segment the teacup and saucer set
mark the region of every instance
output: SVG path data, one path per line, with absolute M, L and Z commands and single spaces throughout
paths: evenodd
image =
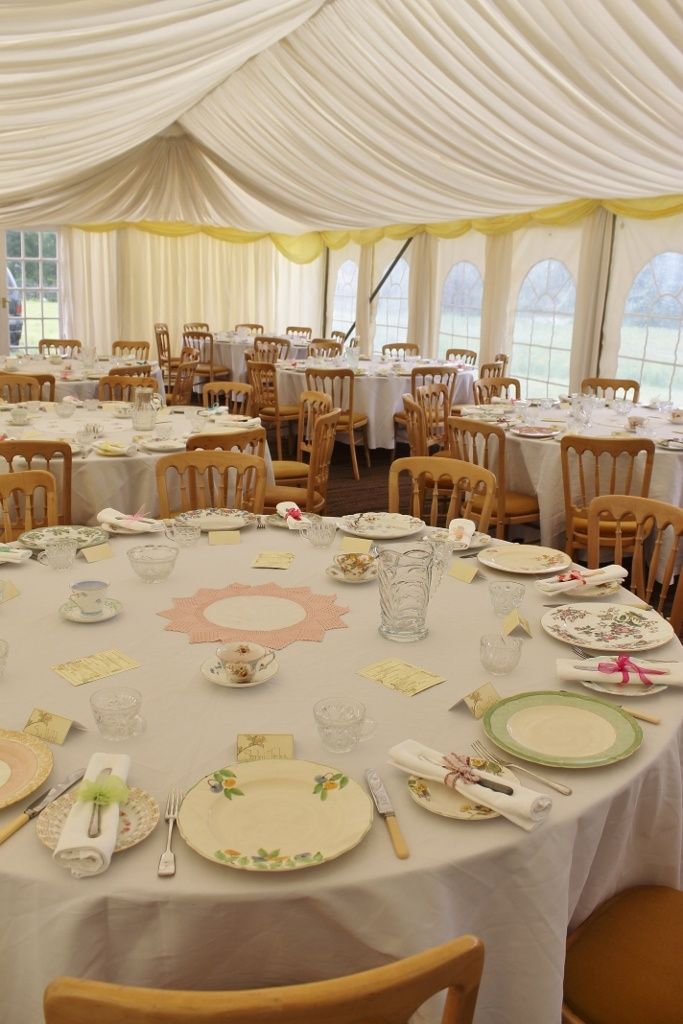
M 274 652 L 259 644 L 248 641 L 237 641 L 225 644 L 216 649 L 216 657 L 208 658 L 201 666 L 202 673 L 207 680 L 221 686 L 233 688 L 244 688 L 257 686 L 271 679 L 278 671 L 279 663 Z
M 110 583 L 100 580 L 82 580 L 71 583 L 70 594 L 70 600 L 60 607 L 60 614 L 69 621 L 80 623 L 90 623 L 106 621 L 118 615 L 122 610 L 123 606 L 120 601 L 105 596 Z
M 334 579 L 346 583 L 366 583 L 376 579 L 378 571 L 376 555 L 358 552 L 345 552 L 335 556 L 332 565 L 327 568 L 326 573 Z

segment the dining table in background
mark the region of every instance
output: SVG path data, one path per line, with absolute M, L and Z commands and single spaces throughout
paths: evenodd
M 227 331 L 214 334 L 214 361 L 216 366 L 229 368 L 231 381 L 247 381 L 245 357 L 245 352 L 254 348 L 254 337 Z M 306 358 L 308 351 L 308 342 L 302 341 L 295 341 L 286 335 L 275 336 L 269 335 L 267 337 L 276 337 L 290 341 L 290 353 L 292 358 Z M 209 357 L 209 344 L 202 342 L 202 359 L 207 361 Z
M 22 375 L 43 374 L 52 374 L 55 378 L 55 399 L 59 401 L 68 396 L 79 400 L 97 398 L 100 378 L 108 376 L 111 369 L 135 368 L 142 365 L 142 361 L 118 359 L 97 359 L 92 366 L 85 366 L 81 359 L 71 358 L 60 358 L 59 364 L 48 359 L 29 355 L 20 358 L 14 366 L 14 371 Z M 150 361 L 151 374 L 157 381 L 160 400 L 165 404 L 165 391 L 162 372 L 157 361 Z M 8 372 L 7 368 L 0 362 L 0 372 Z
M 40 1024 L 42 990 L 53 977 L 64 974 L 153 987 L 196 989 L 248 988 L 320 979 L 371 968 L 470 932 L 484 940 L 487 959 L 475 1017 L 477 1024 L 560 1022 L 566 930 L 623 887 L 645 884 L 681 885 L 683 693 L 674 687 L 634 703 L 661 717 L 661 725 L 645 725 L 642 747 L 621 761 L 583 770 L 538 769 L 573 788 L 573 796 L 561 796 L 521 775 L 519 779 L 554 798 L 550 816 L 533 833 L 503 820 L 453 820 L 432 814 L 411 795 L 407 776 L 387 764 L 388 749 L 409 737 L 441 751 L 470 752 L 472 742 L 486 736 L 461 699 L 489 679 L 479 662 L 479 636 L 500 628 L 489 603 L 486 579 L 522 579 L 528 586 L 520 611 L 532 625 L 516 670 L 494 680 L 501 697 L 525 691 L 588 690 L 556 680 L 555 661 L 570 650 L 539 627 L 547 597 L 534 589 L 534 576 L 511 576 L 486 567 L 469 586 L 447 575 L 432 597 L 427 616 L 428 636 L 420 642 L 397 645 L 379 635 L 378 582 L 349 585 L 326 573 L 339 546 L 316 550 L 298 533 L 270 526 L 242 528 L 237 545 L 211 547 L 204 533 L 197 546 L 181 550 L 171 577 L 149 586 L 132 574 L 126 551 L 155 537 L 111 537 L 114 558 L 66 574 L 35 562 L 0 566 L 0 577 L 16 583 L 20 595 L 1 606 L 1 634 L 10 640 L 10 658 L 0 694 L 0 726 L 20 731 L 35 706 L 82 722 L 54 752 L 53 781 L 58 781 L 103 749 L 131 755 L 130 784 L 151 793 L 163 811 L 171 787 L 187 791 L 205 776 L 236 761 L 236 734 L 292 733 L 295 758 L 330 766 L 363 785 L 364 769 L 376 768 L 388 789 L 411 856 L 399 861 L 379 817 L 359 844 L 330 862 L 302 870 L 247 872 L 203 859 L 175 832 L 176 876 L 157 878 L 157 866 L 167 835 L 162 822 L 146 841 L 114 856 L 107 873 L 77 881 L 53 861 L 30 823 L 0 846 L 0 899 L 5 923 L 0 932 L 0 980 L 4 1024 Z M 276 649 L 278 672 L 261 686 L 228 689 L 205 679 L 200 666 L 214 654 L 218 641 L 192 642 L 163 613 L 205 588 L 218 591 L 233 586 L 310 588 L 309 616 L 333 602 L 343 626 L 322 632 L 319 642 L 298 640 Z M 316 732 L 311 708 L 317 700 L 332 694 L 361 700 L 376 723 L 375 734 L 349 753 L 329 754 Z M 90 694 L 104 685 L 129 685 L 142 691 L 146 731 L 120 744 L 106 743 L 96 732 L 88 705 Z M 76 624 L 59 616 L 71 578 L 105 578 L 123 610 L 107 622 Z M 141 663 L 139 667 L 101 682 L 71 687 L 52 667 L 93 652 L 114 649 Z M 386 658 L 398 658 L 445 677 L 445 681 L 411 697 L 358 674 L 361 669 Z M 254 557 L 263 550 L 288 551 L 295 557 L 288 571 L 252 568 Z M 681 659 L 682 647 L 674 638 L 656 652 L 658 658 Z M 30 801 L 0 811 L 0 828 Z M 623 589 L 609 599 L 627 607 L 636 600 Z M 416 1018 L 431 1024 L 439 1017 L 432 1004 Z M 418 536 L 381 545 L 420 542 Z

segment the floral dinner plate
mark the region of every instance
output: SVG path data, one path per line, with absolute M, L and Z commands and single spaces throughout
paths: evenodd
M 0 729 L 0 809 L 23 799 L 37 789 L 50 773 L 53 765 L 53 756 L 51 750 L 43 740 L 28 733 Z
M 390 539 L 410 536 L 420 532 L 425 528 L 425 524 L 422 520 L 412 516 L 386 512 L 369 512 L 360 514 L 346 515 L 340 518 L 338 522 L 339 527 L 345 532 L 355 536 L 371 539 Z
M 239 529 L 250 525 L 256 521 L 256 516 L 248 511 L 238 509 L 216 508 L 208 508 L 206 509 L 199 509 L 182 513 L 176 517 L 176 522 L 183 523 L 191 523 L 199 526 L 202 531 L 227 530 Z
M 107 533 L 99 527 L 63 525 L 38 528 L 23 533 L 19 538 L 21 544 L 34 550 L 41 550 L 50 539 L 70 538 L 75 540 L 79 549 L 93 546 L 107 541 Z
M 478 559 L 483 565 L 506 572 L 524 574 L 539 574 L 562 571 L 572 564 L 572 558 L 564 552 L 551 548 L 532 545 L 510 544 L 489 546 L 477 554 Z
M 627 652 L 647 650 L 667 643 L 674 635 L 673 627 L 653 609 L 617 604 L 594 604 L 577 602 L 570 605 L 561 605 L 546 613 L 541 620 L 542 628 L 557 640 L 591 650 Z
M 151 795 L 136 787 L 131 787 L 128 802 L 120 807 L 118 828 L 114 854 L 130 848 L 145 839 L 155 828 L 159 820 L 160 812 L 158 803 Z M 49 804 L 37 818 L 36 831 L 39 839 L 50 851 L 55 849 L 65 822 L 76 799 L 77 791 L 71 790 Z
M 473 802 L 455 790 L 438 782 L 411 775 L 407 781 L 409 793 L 415 803 L 434 814 L 452 819 L 473 821 L 474 820 L 487 820 L 500 817 L 500 812 Z M 470 764 L 488 772 L 499 775 L 501 779 L 509 779 L 517 781 L 516 777 L 509 769 L 502 767 L 495 762 L 471 757 Z

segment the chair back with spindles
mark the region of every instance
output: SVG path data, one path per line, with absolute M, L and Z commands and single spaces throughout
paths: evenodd
M 434 446 L 445 448 L 447 444 L 447 421 L 450 411 L 450 400 L 449 387 L 442 383 L 431 383 L 417 387 L 415 397 L 423 412 L 425 421 L 427 449 Z
M 497 359 L 492 362 L 485 362 L 480 365 L 479 372 L 479 378 L 485 380 L 489 378 L 496 378 L 504 376 L 504 363 Z
M 640 395 L 640 384 L 637 380 L 600 377 L 588 377 L 581 380 L 581 394 L 589 394 L 608 399 L 620 399 L 637 403 Z
M 44 373 L 32 373 L 31 376 L 39 383 L 39 400 L 55 402 L 56 380 L 54 374 Z
M 393 359 L 400 360 L 413 357 L 419 357 L 420 353 L 419 344 L 407 342 L 405 343 L 389 343 L 382 345 L 381 354 L 386 357 Z
M 59 525 L 56 480 L 52 473 L 45 470 L 28 469 L 28 470 L 0 474 L 0 511 L 2 515 L 2 542 L 9 542 L 15 540 L 23 533 L 31 529 Z
M 402 401 L 404 409 L 405 423 L 410 453 L 412 457 L 420 456 L 425 457 L 429 455 L 427 440 L 427 429 L 424 410 L 420 404 L 409 394 L 403 394 Z
M 131 341 L 117 340 L 112 343 L 112 356 L 115 358 L 134 358 L 140 360 L 148 361 L 150 357 L 150 343 L 146 341 Z
M 198 450 L 171 454 L 158 460 L 155 468 L 161 518 L 168 518 L 181 512 L 207 508 L 235 508 L 258 513 L 262 513 L 266 481 L 266 470 L 263 458 L 234 451 L 216 450 Z M 178 505 L 172 507 L 170 497 L 173 493 L 179 495 Z
M 202 399 L 204 408 L 214 408 L 219 407 L 227 409 L 228 413 L 235 415 L 250 415 L 253 390 L 253 386 L 247 383 L 230 381 L 223 381 L 204 384 L 202 388 Z
M 337 341 L 343 344 L 346 339 L 346 332 L 344 331 L 334 330 L 330 332 L 330 340 Z
M 341 342 L 324 339 L 316 339 L 310 342 L 308 352 L 309 356 L 313 358 L 327 357 L 328 358 L 338 356 L 342 353 L 343 346 Z
M 275 363 L 279 360 L 285 360 L 289 358 L 291 347 L 291 342 L 287 339 L 261 336 L 257 336 L 254 340 L 253 350 L 255 359 L 260 362 L 266 362 Z
M 200 322 L 187 322 L 183 324 L 183 333 L 188 332 L 190 333 L 195 332 L 210 333 L 209 323 L 205 322 Z
M 11 403 L 25 402 L 31 400 L 39 400 L 41 387 L 37 379 L 33 376 L 14 373 L 0 373 L 0 398 Z
M 408 514 L 424 520 L 431 526 L 448 525 L 453 518 L 478 519 L 480 529 L 483 533 L 487 530 L 495 496 L 496 480 L 492 472 L 470 463 L 444 456 L 399 458 L 392 462 L 389 473 L 389 512 L 400 512 L 401 480 L 405 474 L 409 479 L 409 497 Z M 479 499 L 476 510 L 473 501 L 476 495 Z
M 149 378 L 152 376 L 152 368 L 150 363 L 142 363 L 141 364 L 115 367 L 110 367 L 107 375 L 110 376 L 134 377 L 133 376 Z
M 9 474 L 35 469 L 44 470 L 52 474 L 56 482 L 56 487 L 58 521 L 59 525 L 70 525 L 72 521 L 72 448 L 68 442 L 45 440 L 9 440 L 0 442 L 0 470 L 4 470 L 3 462 Z
M 186 441 L 186 451 L 211 450 L 236 451 L 265 458 L 266 448 L 266 430 L 262 427 L 253 428 L 222 433 L 195 434 Z
M 82 344 L 80 340 L 72 339 L 40 339 L 38 345 L 39 355 L 46 357 L 53 355 L 58 355 L 73 358 L 79 355 L 82 348 Z
M 262 335 L 264 332 L 264 327 L 262 324 L 252 323 L 243 323 L 239 324 L 236 324 L 234 328 L 235 332 L 240 333 L 245 333 L 251 336 Z
M 447 348 L 445 355 L 446 362 L 450 360 L 463 363 L 470 366 L 475 366 L 478 358 L 478 353 L 474 350 L 462 348 Z
M 296 341 L 306 341 L 312 339 L 312 328 L 300 326 L 288 326 L 285 332 L 289 337 Z
M 521 385 L 519 380 L 515 378 L 499 376 L 490 376 L 475 381 L 473 387 L 475 404 L 480 405 L 491 404 L 494 398 L 507 401 L 520 400 L 521 396 Z
M 303 462 L 304 453 L 311 455 L 315 426 L 319 417 L 331 411 L 333 406 L 331 397 L 324 392 L 304 390 L 299 397 L 299 411 L 296 461 Z
M 98 397 L 100 401 L 115 401 L 132 402 L 138 389 L 142 387 L 151 389 L 158 393 L 158 378 L 135 375 L 111 374 L 100 379 L 98 385 Z
M 192 400 L 192 394 L 195 378 L 197 371 L 197 362 L 194 358 L 188 361 L 183 360 L 176 368 L 172 392 L 167 397 L 167 404 L 173 406 L 186 405 L 190 405 Z

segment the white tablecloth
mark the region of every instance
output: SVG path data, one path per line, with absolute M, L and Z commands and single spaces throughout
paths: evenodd
M 325 865 L 275 877 L 238 871 L 203 860 L 176 834 L 177 875 L 172 879 L 157 879 L 156 868 L 166 838 L 163 824 L 146 841 L 115 858 L 106 874 L 77 882 L 53 862 L 29 823 L 0 849 L 0 981 L 4 1024 L 40 1024 L 42 987 L 55 975 L 66 974 L 160 987 L 233 988 L 312 980 L 369 968 L 472 931 L 486 942 L 486 962 L 476 1024 L 559 1024 L 566 927 L 583 919 L 598 903 L 625 886 L 647 883 L 679 886 L 683 808 L 681 769 L 683 694 L 673 688 L 636 704 L 663 717 L 661 726 L 644 725 L 644 743 L 636 755 L 609 767 L 553 774 L 575 788 L 571 798 L 554 794 L 550 819 L 530 835 L 503 820 L 456 822 L 427 813 L 410 798 L 406 776 L 386 764 L 388 748 L 409 736 L 441 750 L 466 751 L 483 730 L 457 700 L 487 679 L 478 659 L 478 635 L 496 627 L 483 581 L 466 586 L 447 577 L 431 602 L 428 639 L 401 647 L 378 636 L 378 584 L 351 586 L 333 582 L 324 572 L 336 549 L 315 552 L 304 539 L 282 530 L 249 528 L 237 546 L 182 550 L 170 580 L 150 587 L 133 576 L 124 551 L 136 541 L 113 537 L 114 558 L 87 568 L 87 575 L 111 581 L 110 595 L 123 601 L 124 613 L 104 624 L 80 625 L 62 621 L 57 611 L 73 575 L 57 574 L 33 561 L 24 566 L 1 566 L 0 577 L 15 581 L 22 594 L 2 607 L 3 633 L 10 641 L 9 665 L 2 686 L 0 725 L 20 730 L 34 705 L 73 717 L 88 726 L 55 749 L 54 781 L 86 762 L 95 750 L 113 749 L 131 754 L 130 783 L 152 792 L 162 807 L 172 784 L 186 789 L 205 774 L 234 760 L 238 732 L 292 732 L 296 757 L 338 766 L 361 784 L 366 766 L 380 770 L 410 848 L 410 859 L 398 861 L 379 817 L 358 847 Z M 223 689 L 204 680 L 199 669 L 217 643 L 189 644 L 185 634 L 164 630 L 167 620 L 155 614 L 202 587 L 222 587 L 233 582 L 309 587 L 349 607 L 345 628 L 327 632 L 321 642 L 298 642 L 279 651 L 280 670 L 272 681 L 248 690 Z M 142 690 L 147 731 L 124 745 L 106 745 L 95 732 L 87 701 L 100 682 L 73 688 L 49 667 L 67 659 L 115 647 L 141 662 L 141 667 L 105 681 Z M 329 755 L 315 732 L 311 709 L 316 699 L 336 692 L 361 699 L 378 723 L 376 734 L 351 754 Z M 502 696 L 529 689 L 559 689 L 553 663 L 568 650 L 538 627 L 542 605 L 529 579 L 523 610 L 534 629 L 517 670 L 495 682 Z M 358 669 L 385 657 L 398 657 L 445 676 L 447 681 L 410 699 L 358 675 Z M 291 550 L 296 558 L 289 572 L 250 569 L 255 553 L 264 549 Z M 681 646 L 673 640 L 657 656 L 681 657 Z M 0 826 L 16 814 L 16 807 L 0 812 Z M 435 1010 L 421 1018 L 434 1024 Z
M 368 370 L 356 377 L 354 389 L 354 411 L 368 416 L 369 421 L 368 434 L 370 448 L 394 449 L 394 413 L 403 411 L 402 396 L 411 390 L 411 373 L 379 372 L 374 365 Z M 304 368 L 278 367 L 278 393 L 281 404 L 297 404 L 300 393 L 306 388 Z M 471 401 L 474 372 L 466 369 L 458 372 L 454 397 L 454 405 Z
M 21 366 L 16 368 L 16 372 L 25 375 L 48 373 L 55 377 L 55 397 L 58 401 L 67 396 L 73 397 L 80 400 L 97 397 L 100 378 L 108 375 L 111 368 L 129 366 L 134 367 L 139 364 L 135 361 L 127 361 L 120 359 L 109 361 L 99 359 L 91 370 L 86 369 L 79 359 L 64 359 L 59 365 L 52 364 L 49 360 L 36 357 L 26 357 L 21 360 Z M 158 390 L 161 400 L 165 405 L 165 392 L 162 374 L 158 362 L 150 362 L 152 376 L 158 380 Z
M 247 381 L 247 376 L 244 354 L 247 349 L 253 349 L 254 337 L 239 336 L 230 332 L 225 333 L 216 335 L 214 341 L 214 360 L 216 365 L 230 368 L 230 379 L 234 381 Z M 289 338 L 291 345 L 290 352 L 292 358 L 305 358 L 308 351 L 308 343 L 296 343 Z M 209 356 L 209 345 L 204 345 L 202 352 L 202 358 L 208 360 Z

